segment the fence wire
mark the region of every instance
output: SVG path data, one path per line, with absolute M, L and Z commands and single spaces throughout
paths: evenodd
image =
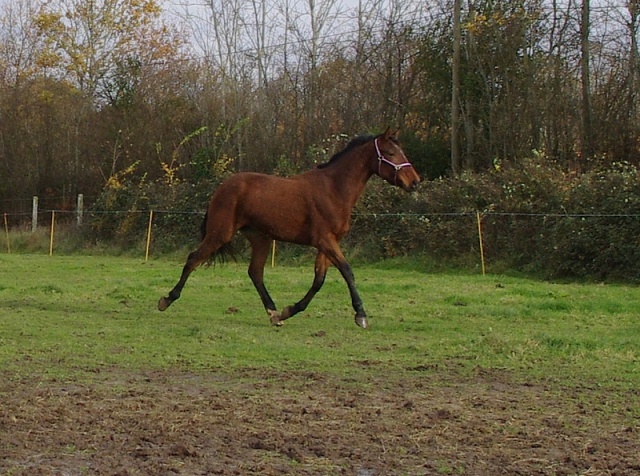
M 609 267 L 622 270 L 623 277 L 640 278 L 640 266 L 632 267 L 633 262 L 640 262 L 640 239 L 635 231 L 640 228 L 640 213 L 572 213 L 567 211 L 536 213 L 467 210 L 425 213 L 386 212 L 382 213 L 353 212 L 351 230 L 345 239 L 346 246 L 374 251 L 371 255 L 384 258 L 417 252 L 444 259 L 476 255 L 479 268 L 502 259 L 542 263 L 555 258 L 558 268 L 587 275 Z M 74 242 L 76 247 L 89 248 L 97 243 L 126 246 L 135 253 L 139 250 L 148 259 L 150 255 L 159 255 L 189 246 L 196 246 L 199 241 L 199 227 L 205 211 L 147 210 L 92 210 L 43 209 L 36 211 L 37 227 L 33 228 L 34 213 L 3 213 L 2 218 L 4 232 L 0 242 L 0 254 L 20 250 L 17 234 L 28 235 L 36 230 L 41 235 L 48 235 L 50 255 L 55 253 L 58 238 Z

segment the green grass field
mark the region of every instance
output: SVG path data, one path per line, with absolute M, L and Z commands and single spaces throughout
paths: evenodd
M 133 258 L 1 254 L 0 267 L 0 476 L 117 474 L 152 475 L 180 474 L 335 476 L 343 475 L 392 476 L 530 474 L 550 475 L 636 475 L 640 469 L 640 361 L 640 290 L 634 286 L 544 282 L 518 277 L 423 272 L 420 262 L 393 261 L 353 267 L 372 327 L 364 331 L 355 325 L 346 286 L 334 268 L 310 308 L 279 327 L 271 326 L 241 263 L 198 270 L 187 284 L 182 297 L 163 313 L 156 310 L 156 301 L 176 283 L 183 261 L 168 258 L 146 262 Z M 305 293 L 312 279 L 312 261 L 306 266 L 280 266 L 266 271 L 267 285 L 280 307 L 293 303 Z
M 175 284 L 183 262 L 176 260 L 156 260 L 145 263 L 138 259 L 106 257 L 15 255 L 0 255 L 0 367 L 13 375 L 85 379 L 107 369 L 181 369 L 190 371 L 245 368 L 312 370 L 341 376 L 377 368 L 400 372 L 445 368 L 465 373 L 478 368 L 507 369 L 520 380 L 545 379 L 573 386 L 586 382 L 603 386 L 632 388 L 640 386 L 640 290 L 636 286 L 554 283 L 514 277 L 421 273 L 418 265 L 404 266 L 396 261 L 354 267 L 357 282 L 370 318 L 371 328 L 363 331 L 355 326 L 346 286 L 335 269 L 330 270 L 326 284 L 307 310 L 278 328 L 271 326 L 241 263 L 200 269 L 191 276 L 181 299 L 164 313 L 156 311 L 156 300 Z M 279 307 L 295 302 L 305 293 L 312 279 L 311 261 L 308 266 L 280 266 L 266 270 L 266 284 Z

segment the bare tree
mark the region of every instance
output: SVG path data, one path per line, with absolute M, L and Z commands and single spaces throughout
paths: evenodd
M 318 68 L 322 61 L 323 48 L 330 39 L 330 33 L 336 24 L 339 14 L 337 8 L 339 4 L 338 0 L 301 0 L 293 6 L 295 14 L 294 21 L 291 25 L 293 34 L 300 53 L 299 59 L 306 78 L 302 95 L 304 107 L 304 141 L 305 147 L 312 143 L 315 136 L 314 125 L 321 117 L 321 110 L 318 106 L 319 102 L 319 73 Z
M 581 152 L 582 160 L 588 160 L 593 154 L 593 139 L 592 126 L 591 103 L 590 56 L 590 46 L 589 42 L 590 38 L 590 0 L 582 0 L 581 13 L 580 33 L 581 43 L 581 61 L 580 68 L 581 72 L 582 94 L 582 131 Z
M 629 39 L 629 52 L 627 84 L 627 111 L 625 115 L 627 124 L 626 125 L 625 137 L 623 142 L 624 154 L 628 156 L 638 152 L 633 150 L 634 138 L 639 136 L 637 129 L 638 125 L 638 95 L 637 91 L 639 70 L 638 72 L 638 41 L 640 13 L 640 1 L 636 0 L 627 0 L 627 8 L 629 16 L 627 27 Z
M 2 4 L 0 16 L 0 82 L 5 84 L 16 85 L 20 80 L 33 75 L 37 70 L 36 60 L 41 46 L 33 20 L 37 12 L 38 4 L 33 0 L 18 0 L 14 2 Z
M 260 87 L 266 87 L 268 80 L 268 66 L 270 54 L 267 48 L 267 26 L 268 28 L 267 18 L 268 2 L 254 0 L 250 3 L 253 16 L 253 22 L 250 29 L 253 31 L 252 40 L 252 48 L 255 53 L 255 58 L 258 75 L 257 82 Z
M 460 142 L 459 132 L 460 128 L 460 72 L 461 50 L 461 0 L 455 0 L 453 11 L 453 34 L 452 69 L 452 86 L 451 109 L 451 169 L 454 175 L 460 174 L 461 169 Z
M 5 3 L 0 6 L 0 195 L 17 196 L 20 191 L 33 190 L 38 176 L 38 168 L 31 160 L 27 160 L 28 143 L 22 131 L 29 120 L 28 93 L 28 83 L 34 79 L 38 71 L 37 61 L 40 44 L 32 21 L 38 6 L 31 0 L 19 0 L 11 3 Z

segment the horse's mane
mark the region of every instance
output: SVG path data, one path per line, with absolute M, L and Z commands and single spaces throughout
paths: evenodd
M 351 150 L 369 141 L 373 140 L 377 136 L 371 135 L 360 135 L 350 140 L 350 141 L 344 149 L 336 153 L 332 156 L 328 162 L 318 165 L 317 168 L 322 169 L 327 167 L 333 164 L 341 158 L 348 154 Z

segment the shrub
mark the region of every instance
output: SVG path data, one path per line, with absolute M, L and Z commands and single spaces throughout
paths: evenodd
M 477 263 L 479 245 L 476 212 L 481 214 L 485 252 L 490 264 L 498 262 L 513 269 L 540 271 L 551 277 L 568 277 L 640 280 L 640 170 L 628 164 L 616 164 L 589 172 L 580 176 L 568 174 L 547 158 L 535 153 L 532 158 L 516 164 L 496 164 L 490 172 L 425 181 L 418 192 L 408 194 L 375 178 L 369 184 L 353 212 L 352 228 L 344 244 L 351 254 L 367 260 L 415 254 L 427 255 L 432 261 L 464 263 L 472 256 Z M 139 244 L 148 224 L 149 209 L 155 211 L 154 249 L 162 252 L 195 245 L 199 237 L 199 226 L 211 194 L 219 182 L 229 174 L 229 160 L 223 163 L 215 162 L 216 167 L 201 165 L 198 177 L 180 178 L 175 169 L 168 168 L 163 179 L 147 183 L 144 178 L 134 181 L 131 169 L 112 179 L 93 208 L 101 213 L 89 214 L 88 229 L 94 240 L 119 243 L 123 247 Z M 202 170 L 216 171 L 205 175 Z
M 555 276 L 581 276 L 599 279 L 611 278 L 615 279 L 640 280 L 640 184 L 640 172 L 637 167 L 626 164 L 614 164 L 610 167 L 593 171 L 579 177 L 567 197 L 565 207 L 570 217 L 556 220 L 550 228 L 550 238 L 545 249 L 551 274 Z

